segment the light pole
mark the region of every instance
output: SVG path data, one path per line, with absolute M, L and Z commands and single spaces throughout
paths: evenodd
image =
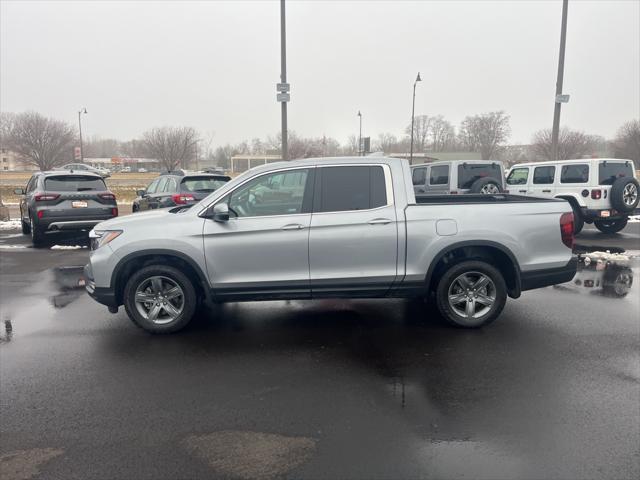
M 81 114 L 87 114 L 87 109 L 84 107 L 78 111 L 79 133 L 80 145 L 80 160 L 82 164 L 83 162 L 83 148 L 82 131 L 81 118 Z
M 281 37 L 281 84 L 287 85 L 286 70 L 286 28 L 285 5 L 285 0 L 281 0 L 280 5 Z M 282 160 L 288 160 L 288 142 L 287 119 L 287 104 L 288 98 L 281 100 L 281 125 L 282 147 Z M 284 90 L 282 94 L 286 94 Z
M 564 66 L 565 55 L 566 33 L 567 22 L 568 0 L 563 0 L 560 47 L 558 69 L 556 87 L 556 92 L 552 134 L 552 156 L 553 160 L 558 160 L 558 144 L 559 130 L 561 107 L 561 103 L 567 101 L 568 97 L 562 98 Z
M 358 156 L 361 156 L 362 148 L 362 115 L 360 111 L 358 111 L 357 115 L 359 118 L 359 132 L 358 151 Z
M 414 132 L 414 124 L 415 102 L 415 95 L 417 82 L 421 81 L 420 73 L 418 72 L 416 79 L 413 86 L 412 114 L 411 119 L 411 129 L 410 152 L 410 165 L 412 165 L 413 157 Z

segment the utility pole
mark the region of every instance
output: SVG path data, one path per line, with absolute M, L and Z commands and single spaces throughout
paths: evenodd
M 561 32 L 559 57 L 557 78 L 555 103 L 553 123 L 552 134 L 552 154 L 553 160 L 558 160 L 558 144 L 561 107 L 561 103 L 568 101 L 568 97 L 562 95 L 564 70 L 566 35 L 567 20 L 568 0 L 563 0 Z
M 362 144 L 362 115 L 360 111 L 358 111 L 359 123 L 359 130 L 358 151 L 358 156 L 361 156 L 363 151 Z
M 413 86 L 412 114 L 411 117 L 411 129 L 410 152 L 410 157 L 409 162 L 411 166 L 413 162 L 413 155 L 414 133 L 414 129 L 415 97 L 416 87 L 417 83 L 421 81 L 420 73 L 418 72 L 416 79 Z
M 83 151 L 82 128 L 81 123 L 81 114 L 87 114 L 87 111 L 85 107 L 82 107 L 78 112 L 79 131 L 80 149 L 80 160 L 82 164 L 84 160 Z
M 280 0 L 281 41 L 281 84 L 286 85 L 287 83 L 286 68 L 286 30 L 285 7 L 285 0 Z M 288 160 L 288 141 L 287 118 L 287 103 L 289 95 L 284 92 L 279 95 L 282 95 L 281 104 L 281 118 L 282 156 L 282 160 Z M 288 92 L 288 85 L 286 91 Z

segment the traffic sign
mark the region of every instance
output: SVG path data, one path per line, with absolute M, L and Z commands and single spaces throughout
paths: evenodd
M 570 95 L 568 94 L 559 94 L 557 95 L 556 96 L 555 103 L 568 103 L 570 98 Z
M 288 93 L 278 93 L 277 96 L 277 101 L 280 102 L 289 102 L 290 98 L 290 94 Z
M 277 86 L 277 91 L 280 92 L 289 92 L 290 90 L 290 84 L 288 83 L 278 83 Z

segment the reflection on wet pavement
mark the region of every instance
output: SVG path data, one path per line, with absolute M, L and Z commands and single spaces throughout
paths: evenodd
M 578 254 L 578 269 L 573 281 L 564 284 L 555 286 L 556 289 L 600 295 L 607 297 L 620 299 L 626 297 L 632 288 L 634 275 L 633 270 L 640 267 L 640 252 L 615 252 L 598 250 Z

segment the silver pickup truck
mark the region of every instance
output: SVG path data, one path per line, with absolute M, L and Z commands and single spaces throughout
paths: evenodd
M 85 267 L 86 289 L 91 296 L 115 313 L 122 304 L 133 322 L 151 333 L 170 333 L 188 324 L 201 301 L 217 302 L 338 297 L 432 297 L 445 320 L 458 327 L 480 327 L 494 320 L 504 307 L 507 296 L 518 298 L 522 291 L 567 282 L 576 273 L 576 260 L 572 254 L 573 222 L 571 206 L 564 200 L 530 198 L 510 195 L 415 196 L 408 162 L 399 159 L 360 157 L 298 160 L 271 164 L 249 170 L 190 208 L 178 207 L 125 216 L 98 224 L 91 233 L 92 250 L 89 264 Z

